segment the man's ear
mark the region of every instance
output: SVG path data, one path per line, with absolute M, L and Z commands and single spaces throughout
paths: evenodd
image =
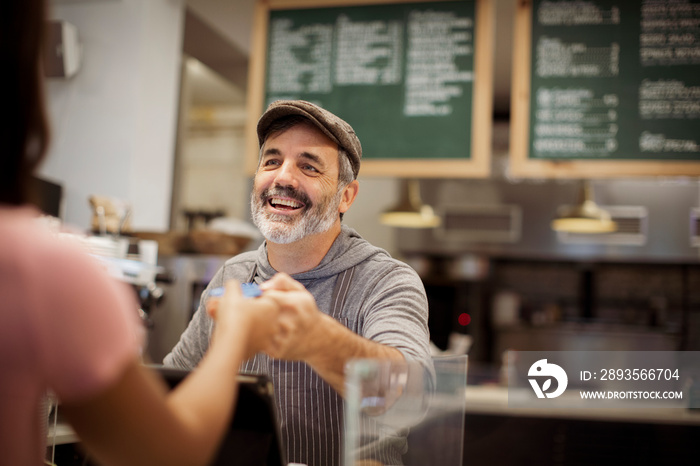
M 350 184 L 347 185 L 344 189 L 339 207 L 339 212 L 344 213 L 348 210 L 354 201 L 358 193 L 359 189 L 359 183 L 357 180 L 353 180 Z

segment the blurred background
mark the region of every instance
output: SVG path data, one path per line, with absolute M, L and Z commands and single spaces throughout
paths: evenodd
M 445 350 L 451 332 L 473 336 L 472 359 L 497 363 L 506 348 L 565 349 L 590 346 L 600 349 L 626 348 L 691 349 L 699 347 L 698 240 L 694 211 L 700 206 L 699 186 L 696 177 L 658 177 L 590 180 L 597 203 L 606 207 L 623 228 L 608 235 L 563 234 L 551 230 L 550 223 L 560 205 L 577 203 L 582 181 L 540 178 L 518 179 L 508 175 L 514 0 L 495 0 L 492 174 L 488 179 L 419 179 L 422 199 L 444 217 L 443 228 L 412 230 L 381 225 L 379 215 L 398 202 L 403 179 L 360 176 L 361 194 L 344 220 L 369 241 L 410 263 L 422 275 L 431 298 L 431 328 L 435 344 Z M 49 78 L 48 93 L 54 136 L 51 153 L 41 175 L 62 185 L 61 219 L 79 228 L 95 229 L 95 211 L 86 200 L 95 194 L 129 202 L 129 230 L 160 241 L 160 262 L 173 280 L 182 278 L 176 267 L 217 268 L 200 262 L 216 261 L 242 248 L 255 248 L 261 240 L 250 227 L 248 202 L 252 179 L 244 172 L 245 123 L 252 117 L 246 111 L 254 0 L 218 1 L 53 0 L 52 19 L 76 26 L 81 54 L 80 66 L 72 76 Z M 208 280 L 198 270 L 176 287 L 185 299 L 163 299 L 174 307 L 197 300 L 190 291 Z M 169 337 L 154 336 L 154 357 L 159 358 L 178 333 L 179 323 Z M 216 224 L 219 236 L 199 236 L 182 245 L 183 233 L 206 229 Z M 467 326 L 458 322 L 463 312 L 472 318 Z M 242 241 L 225 239 L 222 232 L 244 237 Z
M 79 66 L 48 78 L 48 99 L 53 135 L 49 158 L 41 170 L 41 177 L 53 190 L 54 214 L 72 228 L 99 236 L 123 237 L 121 258 L 139 249 L 139 240 L 156 243 L 159 254 L 147 260 L 150 274 L 124 274 L 138 289 L 149 330 L 148 355 L 158 363 L 177 341 L 198 303 L 199 295 L 220 265 L 236 252 L 257 247 L 262 239 L 250 223 L 248 202 L 253 179 L 244 171 L 245 123 L 260 116 L 247 114 L 248 79 L 255 0 L 53 0 L 50 16 L 55 23 L 74 26 L 76 39 L 59 45 L 79 49 Z M 590 235 L 555 232 L 549 225 L 561 205 L 577 203 L 582 187 L 581 179 L 513 178 L 508 169 L 515 0 L 493 0 L 495 12 L 491 175 L 485 179 L 417 179 L 423 200 L 443 218 L 441 229 L 399 229 L 379 223 L 380 214 L 398 202 L 405 179 L 360 175 L 360 194 L 344 220 L 366 239 L 413 266 L 423 279 L 430 302 L 430 331 L 436 351 L 469 352 L 469 385 L 502 385 L 504 353 L 509 349 L 559 351 L 700 350 L 700 270 L 697 213 L 700 208 L 700 185 L 696 177 L 594 178 L 589 181 L 596 202 L 609 211 L 619 227 L 615 233 Z M 559 448 L 568 432 L 588 440 L 568 444 L 581 460 L 591 443 L 604 443 L 623 432 L 620 442 L 632 446 L 662 437 L 683 444 L 690 431 L 676 430 L 647 430 L 625 417 L 625 430 L 597 419 L 575 424 L 535 424 L 532 418 L 505 421 L 482 413 L 473 417 L 483 435 L 468 429 L 467 437 L 491 451 L 504 448 L 500 441 L 517 442 L 513 462 L 535 453 L 543 464 L 565 464 L 538 452 Z M 630 459 L 630 449 L 610 449 L 614 461 Z M 541 439 L 532 439 L 533 424 L 552 445 L 537 448 Z M 108 227 L 110 215 L 115 216 L 117 227 Z M 643 450 L 635 460 L 647 464 Z

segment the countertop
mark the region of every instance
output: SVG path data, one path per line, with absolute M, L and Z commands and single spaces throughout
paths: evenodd
M 700 410 L 690 410 L 686 408 L 687 400 L 677 404 L 678 407 L 645 407 L 642 402 L 625 409 L 609 407 L 593 408 L 584 405 L 577 390 L 569 390 L 563 394 L 556 400 L 542 400 L 543 407 L 518 407 L 509 406 L 509 391 L 507 387 L 492 385 L 466 386 L 466 413 L 529 417 L 542 417 L 589 420 L 662 424 L 700 425 Z

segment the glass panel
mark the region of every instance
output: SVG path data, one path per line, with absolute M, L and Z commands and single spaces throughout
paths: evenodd
M 467 366 L 467 356 L 438 358 L 421 362 L 402 362 L 382 360 L 356 360 L 349 363 L 346 371 L 345 438 L 345 466 L 413 465 L 438 464 L 442 466 L 461 466 L 463 451 L 465 396 Z

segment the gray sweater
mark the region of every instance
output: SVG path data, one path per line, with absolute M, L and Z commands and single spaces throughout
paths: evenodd
M 387 252 L 368 243 L 352 229 L 344 225 L 340 234 L 320 264 L 312 270 L 292 276 L 313 295 L 320 310 L 328 314 L 360 336 L 399 349 L 408 360 L 426 361 L 430 360 L 427 298 L 420 278 L 409 266 L 390 257 Z M 322 466 L 340 464 L 342 452 L 343 411 L 342 398 L 305 363 L 274 360 L 262 353 L 243 364 L 242 371 L 268 374 L 272 378 L 275 389 L 282 438 L 287 454 L 287 461 Z M 260 283 L 271 278 L 276 272 L 268 262 L 266 247 L 264 243 L 258 250 L 241 254 L 227 261 L 216 274 L 203 294 L 199 308 L 178 343 L 164 359 L 164 365 L 192 369 L 206 352 L 212 332 L 213 322 L 208 316 L 203 305 L 210 289 L 221 286 L 225 280 L 234 278 L 242 282 L 254 281 Z M 399 436 L 392 441 L 382 443 L 382 450 L 372 455 L 385 464 L 401 464 L 400 456 L 405 448 L 405 438 Z M 336 286 L 339 277 L 346 282 L 339 295 Z

